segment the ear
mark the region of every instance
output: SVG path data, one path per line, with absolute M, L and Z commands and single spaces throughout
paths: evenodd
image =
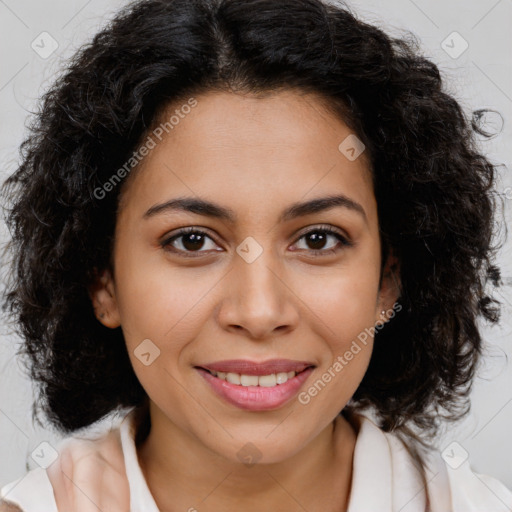
M 381 324 L 387 322 L 390 317 L 394 316 L 394 306 L 401 293 L 401 288 L 399 266 L 399 262 L 391 249 L 390 249 L 388 253 L 387 259 L 383 269 L 381 283 L 377 300 L 375 319 L 376 324 Z
M 116 299 L 114 282 L 111 271 L 107 269 L 103 270 L 100 275 L 95 267 L 94 272 L 95 276 L 92 283 L 88 288 L 88 292 L 91 299 L 96 318 L 105 326 L 111 328 L 115 328 L 121 325 L 118 307 Z

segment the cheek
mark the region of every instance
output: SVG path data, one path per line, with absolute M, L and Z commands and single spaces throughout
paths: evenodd
M 329 279 L 313 293 L 310 293 L 307 303 L 315 313 L 316 335 L 323 340 L 321 364 L 314 378 L 298 397 L 298 403 L 308 411 L 312 417 L 333 417 L 344 408 L 357 389 L 367 370 L 373 348 L 373 337 L 374 317 L 377 286 L 374 279 L 361 280 L 350 277 L 341 277 L 337 279 Z
M 121 323 L 127 346 L 133 350 L 143 339 L 151 339 L 158 347 L 163 348 L 164 340 L 187 338 L 186 332 L 198 324 L 194 320 L 194 308 L 204 294 L 203 287 L 200 283 L 191 280 L 187 272 L 179 271 L 168 266 L 162 265 L 160 258 L 147 255 L 145 259 L 138 259 L 134 253 L 116 259 L 116 297 Z
M 356 338 L 361 331 L 374 325 L 378 293 L 378 281 L 379 275 L 375 268 L 363 265 L 349 266 L 337 269 L 331 269 L 320 276 L 314 275 L 307 277 L 302 276 L 297 282 L 298 295 L 304 298 L 304 303 L 317 319 L 315 323 L 321 330 L 322 337 L 328 341 L 332 348 L 342 350 L 348 341 Z
M 154 402 L 164 405 L 169 401 L 176 403 L 186 402 L 188 396 L 181 396 L 183 390 L 174 379 L 181 380 L 178 375 L 180 367 L 184 364 L 190 344 L 197 338 L 204 321 L 204 311 L 201 300 L 212 286 L 191 278 L 191 274 L 165 266 L 149 259 L 142 263 L 127 256 L 116 268 L 118 305 L 122 329 L 132 366 L 139 381 Z
M 370 360 L 373 347 L 373 338 L 379 274 L 378 269 L 378 262 L 373 262 L 372 267 L 361 259 L 358 265 L 350 265 L 310 279 L 301 278 L 303 287 L 297 295 L 308 298 L 304 301 L 310 313 L 310 317 L 318 338 L 323 340 L 324 348 L 321 367 L 315 379 L 298 397 L 299 404 L 323 412 L 328 416 L 342 409 L 356 390 L 364 376 Z

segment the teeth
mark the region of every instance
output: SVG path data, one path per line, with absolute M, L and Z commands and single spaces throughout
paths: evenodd
M 232 373 L 227 373 L 226 378 L 227 381 L 233 384 L 237 384 L 240 385 L 241 383 L 241 378 L 240 374 Z
M 277 384 L 281 384 L 285 383 L 288 379 L 288 378 L 292 378 L 294 376 L 295 372 L 289 372 L 291 375 L 291 377 L 289 377 L 287 372 L 281 372 L 276 374 L 276 382 Z
M 269 374 L 271 375 L 261 376 L 258 378 L 259 382 L 259 386 L 266 387 L 271 387 L 276 385 L 277 381 L 276 374 Z
M 241 375 L 240 378 L 240 382 L 242 386 L 258 386 L 259 377 L 255 376 Z
M 296 372 L 292 371 L 288 372 L 280 372 L 276 374 L 272 374 L 259 376 L 239 374 L 230 372 L 220 372 L 210 371 L 213 375 L 222 380 L 225 380 L 230 383 L 245 386 L 252 386 L 271 387 L 285 383 L 296 375 Z

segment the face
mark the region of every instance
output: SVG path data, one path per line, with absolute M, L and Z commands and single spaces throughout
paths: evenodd
M 262 98 L 212 91 L 196 97 L 197 104 L 159 141 L 125 183 L 116 225 L 113 274 L 105 272 L 92 296 L 97 310 L 105 314 L 99 321 L 112 328 L 121 325 L 134 371 L 149 396 L 153 423 L 163 423 L 226 459 L 238 461 L 241 447 L 249 442 L 256 446 L 262 463 L 285 460 L 312 441 L 334 420 L 356 390 L 367 368 L 373 345 L 371 329 L 392 306 L 398 291 L 386 272 L 380 289 L 380 245 L 376 203 L 365 153 L 351 161 L 337 148 L 352 132 L 341 120 L 326 111 L 318 98 L 289 91 Z M 173 105 L 163 118 L 168 119 L 179 106 Z M 330 204 L 319 200 L 336 197 Z

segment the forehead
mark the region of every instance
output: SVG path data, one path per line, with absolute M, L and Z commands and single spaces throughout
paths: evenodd
M 365 152 L 352 161 L 338 148 L 353 132 L 339 117 L 332 113 L 318 97 L 289 90 L 259 97 L 254 95 L 225 92 L 208 92 L 194 97 L 194 108 L 182 108 L 187 102 L 175 102 L 164 110 L 149 135 L 156 144 L 122 188 L 128 188 L 126 196 L 133 199 L 142 192 L 156 201 L 180 195 L 216 196 L 229 197 L 233 209 L 263 200 L 274 204 L 333 193 L 333 189 L 352 196 L 355 201 L 368 203 L 373 200 L 372 179 Z

